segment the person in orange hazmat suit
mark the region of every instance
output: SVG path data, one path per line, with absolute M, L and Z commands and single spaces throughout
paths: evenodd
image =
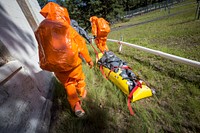
M 97 16 L 94 16 L 90 17 L 90 20 L 92 28 L 92 35 L 94 36 L 95 42 L 96 44 L 98 49 L 103 53 L 104 51 L 108 51 L 109 50 L 106 44 L 107 38 L 108 33 L 110 32 L 110 28 L 109 24 L 105 19 L 96 17 Z
M 67 95 L 67 99 L 71 107 L 72 111 L 74 111 L 76 116 L 80 117 L 84 115 L 85 113 L 81 106 L 81 99 L 80 97 L 84 98 L 86 96 L 87 92 L 85 88 L 86 84 L 84 80 L 85 78 L 84 74 L 82 70 L 82 61 L 80 55 L 84 58 L 91 68 L 93 67 L 93 62 L 89 54 L 85 40 L 70 26 L 70 18 L 67 9 L 62 7 L 55 3 L 50 2 L 42 8 L 40 12 L 45 18 L 40 24 L 38 28 L 35 32 L 35 35 L 38 42 L 39 56 L 40 62 L 40 66 L 43 70 L 47 70 L 53 72 L 59 81 L 64 85 Z

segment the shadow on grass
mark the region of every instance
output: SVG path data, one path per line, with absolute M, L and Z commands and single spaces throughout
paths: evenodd
M 67 96 L 65 92 L 64 88 L 60 83 L 56 82 L 56 84 L 57 88 L 55 90 L 52 111 L 52 116 L 51 121 L 50 128 L 49 132 L 52 133 L 87 133 L 91 132 L 100 133 L 104 132 L 104 130 L 108 131 L 108 120 L 110 119 L 108 113 L 105 109 L 99 107 L 97 103 L 89 96 L 88 96 L 83 100 L 83 104 L 82 106 L 86 113 L 85 117 L 80 118 L 76 117 L 73 112 L 72 112 L 69 104 L 67 101 Z

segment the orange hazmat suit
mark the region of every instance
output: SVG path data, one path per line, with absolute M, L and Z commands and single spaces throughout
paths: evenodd
M 104 51 L 108 51 L 109 50 L 106 44 L 107 38 L 107 36 L 110 31 L 109 23 L 104 19 L 103 18 L 99 18 L 95 16 L 91 16 L 93 17 L 90 17 L 90 21 L 92 26 L 92 33 L 95 38 L 95 42 L 97 46 L 98 49 L 103 53 Z
M 86 84 L 84 80 L 85 78 L 84 74 L 82 70 L 82 61 L 80 55 L 84 58 L 87 63 L 92 67 L 93 63 L 88 51 L 85 40 L 70 26 L 70 18 L 67 9 L 62 7 L 55 3 L 50 2 L 44 6 L 40 12 L 45 18 L 40 24 L 38 28 L 35 33 L 35 35 L 39 45 L 38 46 L 39 52 L 40 66 L 42 69 L 47 70 L 53 72 L 58 79 L 64 86 L 66 90 L 68 100 L 73 111 L 76 103 L 80 101 L 79 96 L 83 96 L 85 89 Z

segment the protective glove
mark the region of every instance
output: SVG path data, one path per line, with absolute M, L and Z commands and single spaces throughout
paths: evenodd
M 89 61 L 91 62 L 88 62 L 88 65 L 90 66 L 90 70 L 94 65 L 93 61 Z

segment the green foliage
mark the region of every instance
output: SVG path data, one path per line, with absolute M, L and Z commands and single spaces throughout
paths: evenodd
M 37 0 L 41 8 L 45 6 L 48 2 L 48 0 Z
M 128 11 L 140 8 L 141 7 L 145 7 L 148 5 L 150 5 L 157 2 L 161 2 L 165 4 L 163 5 L 166 5 L 166 0 L 56 0 L 57 3 L 62 6 L 67 8 L 69 12 L 70 16 L 70 18 L 77 20 L 81 27 L 86 27 L 90 26 L 90 24 L 89 20 L 91 16 L 95 16 L 102 17 L 109 21 L 110 23 L 122 21 L 123 23 L 125 19 L 126 20 L 124 17 L 124 14 Z M 39 3 L 42 8 L 46 3 L 47 5 L 48 0 L 38 0 Z

